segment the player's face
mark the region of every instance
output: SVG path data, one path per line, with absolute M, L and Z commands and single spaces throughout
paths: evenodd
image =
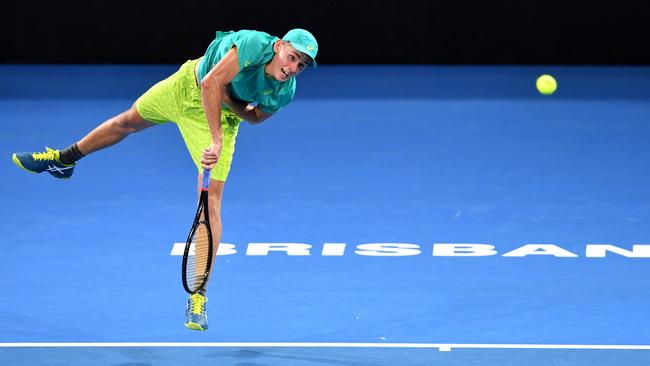
M 274 77 L 278 81 L 283 82 L 303 71 L 308 66 L 311 59 L 306 55 L 292 47 L 289 42 L 280 41 L 274 45 L 276 53 L 273 59 L 269 65 L 268 73 Z

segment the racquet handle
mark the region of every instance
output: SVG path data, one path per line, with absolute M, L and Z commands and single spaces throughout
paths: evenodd
M 203 169 L 202 182 L 202 190 L 207 191 L 210 183 L 210 172 L 212 172 L 208 169 Z

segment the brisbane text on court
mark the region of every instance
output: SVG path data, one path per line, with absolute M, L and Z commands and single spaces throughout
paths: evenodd
M 587 244 L 579 250 L 573 248 L 567 249 L 557 244 L 524 244 L 516 248 L 500 249 L 491 244 L 471 243 L 437 243 L 430 246 L 423 246 L 411 243 L 367 243 L 355 245 L 349 245 L 345 243 L 325 243 L 321 245 L 315 245 L 304 243 L 257 242 L 249 244 L 245 247 L 227 243 L 221 243 L 218 248 L 217 255 L 222 256 L 241 254 L 248 256 L 258 256 L 281 255 L 300 257 L 301 256 L 322 256 L 333 257 L 349 255 L 376 257 L 399 257 L 425 255 L 430 255 L 436 257 L 487 257 L 492 256 L 513 257 L 546 256 L 562 258 L 576 258 L 580 257 L 593 258 L 619 257 L 624 258 L 650 258 L 650 244 L 636 244 L 625 246 L 619 246 L 611 244 Z M 185 243 L 175 243 L 172 248 L 171 255 L 182 255 Z

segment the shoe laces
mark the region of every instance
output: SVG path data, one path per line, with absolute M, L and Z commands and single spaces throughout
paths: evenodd
M 197 293 L 192 295 L 191 294 L 192 311 L 193 314 L 202 314 L 204 313 L 204 309 L 205 303 L 207 300 L 207 298 Z
M 56 151 L 48 147 L 46 147 L 46 151 L 45 152 L 33 153 L 32 156 L 34 160 L 57 160 Z

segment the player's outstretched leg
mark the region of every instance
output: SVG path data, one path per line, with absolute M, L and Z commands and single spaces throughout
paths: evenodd
M 204 331 L 208 329 L 208 320 L 205 305 L 208 300 L 205 296 L 199 293 L 191 294 L 187 302 L 186 315 L 187 319 L 185 325 L 188 328 L 194 330 Z
M 56 178 L 70 178 L 73 172 L 76 161 L 91 153 L 117 143 L 129 135 L 155 125 L 154 123 L 143 119 L 138 113 L 134 105 L 128 110 L 108 120 L 96 128 L 78 142 L 61 151 L 48 148 L 43 152 L 32 152 L 14 153 L 11 158 L 18 167 L 33 173 L 39 173 L 47 171 Z
M 13 153 L 12 158 L 13 162 L 19 167 L 27 171 L 34 173 L 40 173 L 46 171 L 56 178 L 70 178 L 73 173 L 75 164 L 65 164 L 60 161 L 60 151 L 46 147 L 45 152 L 31 152 Z

